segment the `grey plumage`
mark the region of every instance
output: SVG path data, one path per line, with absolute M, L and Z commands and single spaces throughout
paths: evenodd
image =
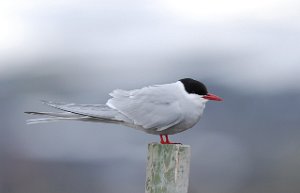
M 147 132 L 153 134 L 161 134 L 166 135 L 178 133 L 190 128 L 196 124 L 202 115 L 207 100 L 202 98 L 198 95 L 193 93 L 187 93 L 181 81 L 169 84 L 159 85 L 146 87 L 129 91 L 117 89 L 110 93 L 111 98 L 107 102 L 106 104 L 85 104 L 63 103 L 59 103 L 44 101 L 44 104 L 62 111 L 57 113 L 53 112 L 26 112 L 29 114 L 47 116 L 44 118 L 31 119 L 26 122 L 29 124 L 51 122 L 63 120 L 74 120 L 100 122 L 120 124 Z

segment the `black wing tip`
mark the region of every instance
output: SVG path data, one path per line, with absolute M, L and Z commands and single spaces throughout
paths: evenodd
M 30 111 L 26 111 L 23 113 L 27 114 L 36 115 L 37 114 L 41 114 L 38 112 Z M 44 100 L 40 100 L 43 104 L 50 105 L 51 105 L 52 102 L 50 101 Z
M 28 114 L 37 114 L 37 112 L 30 111 L 26 111 L 23 113 Z

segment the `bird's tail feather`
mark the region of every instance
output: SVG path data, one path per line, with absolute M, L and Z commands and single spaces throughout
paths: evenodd
M 79 120 L 84 121 L 92 119 L 93 118 L 87 117 L 89 116 L 84 116 L 75 114 L 68 112 L 26 112 L 24 113 L 35 115 L 39 115 L 48 116 L 44 118 L 38 118 L 30 119 L 25 122 L 28 124 L 32 124 L 45 123 L 54 122 L 62 120 Z
M 63 120 L 78 120 L 83 121 L 102 122 L 107 123 L 126 124 L 130 125 L 131 121 L 125 116 L 117 111 L 118 110 L 113 109 L 106 105 L 102 104 L 85 104 L 63 103 L 58 103 L 46 101 L 43 101 L 43 103 L 49 106 L 63 111 L 61 112 L 24 112 L 32 115 L 38 115 L 45 116 L 45 118 L 41 118 L 31 119 L 27 120 L 27 124 L 45 123 Z
M 59 121 L 64 120 L 79 120 L 86 121 L 84 120 L 88 118 L 68 118 L 52 117 L 48 117 L 46 118 L 38 118 L 26 120 L 26 123 L 29 124 L 47 123 Z
M 44 118 L 38 118 L 30 119 L 26 120 L 26 124 L 32 124 L 47 123 L 60 121 L 65 120 L 72 120 L 83 121 L 94 122 L 111 123 L 120 124 L 124 123 L 123 121 L 105 118 L 104 117 L 102 118 L 93 117 L 82 115 L 76 114 L 69 112 L 25 112 L 26 114 L 37 115 L 41 115 L 46 117 Z

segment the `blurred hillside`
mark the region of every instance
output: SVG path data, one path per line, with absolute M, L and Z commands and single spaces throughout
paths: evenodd
M 124 127 L 101 124 L 78 122 L 74 121 L 35 125 L 25 125 L 25 120 L 31 117 L 22 113 L 26 110 L 50 110 L 39 103 L 39 99 L 48 99 L 87 103 L 105 102 L 108 97 L 107 93 L 114 87 L 99 79 L 93 90 L 87 90 L 64 83 L 64 78 L 58 75 L 47 77 L 20 77 L 1 81 L 2 88 L 6 88 L 1 97 L 1 155 L 1 192 L 94 192 L 142 192 L 144 187 L 146 152 L 147 142 L 158 141 L 158 137 L 150 135 Z M 299 183 L 300 178 L 299 135 L 300 137 L 298 107 L 300 103 L 300 93 L 294 91 L 272 94 L 255 93 L 247 94 L 218 85 L 204 80 L 208 84 L 211 91 L 221 96 L 225 99 L 223 103 L 208 103 L 203 119 L 191 130 L 171 137 L 176 141 L 192 145 L 192 159 L 190 185 L 190 192 L 284 192 L 296 192 L 300 190 Z M 130 84 L 118 79 L 107 79 L 113 82 L 120 82 L 121 88 L 130 89 Z

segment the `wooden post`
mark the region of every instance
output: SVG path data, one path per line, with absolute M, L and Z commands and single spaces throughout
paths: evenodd
M 148 145 L 148 159 L 146 175 L 146 182 L 145 193 L 187 193 L 188 191 L 189 167 L 190 165 L 191 149 L 189 145 L 173 144 L 164 144 L 152 143 Z

